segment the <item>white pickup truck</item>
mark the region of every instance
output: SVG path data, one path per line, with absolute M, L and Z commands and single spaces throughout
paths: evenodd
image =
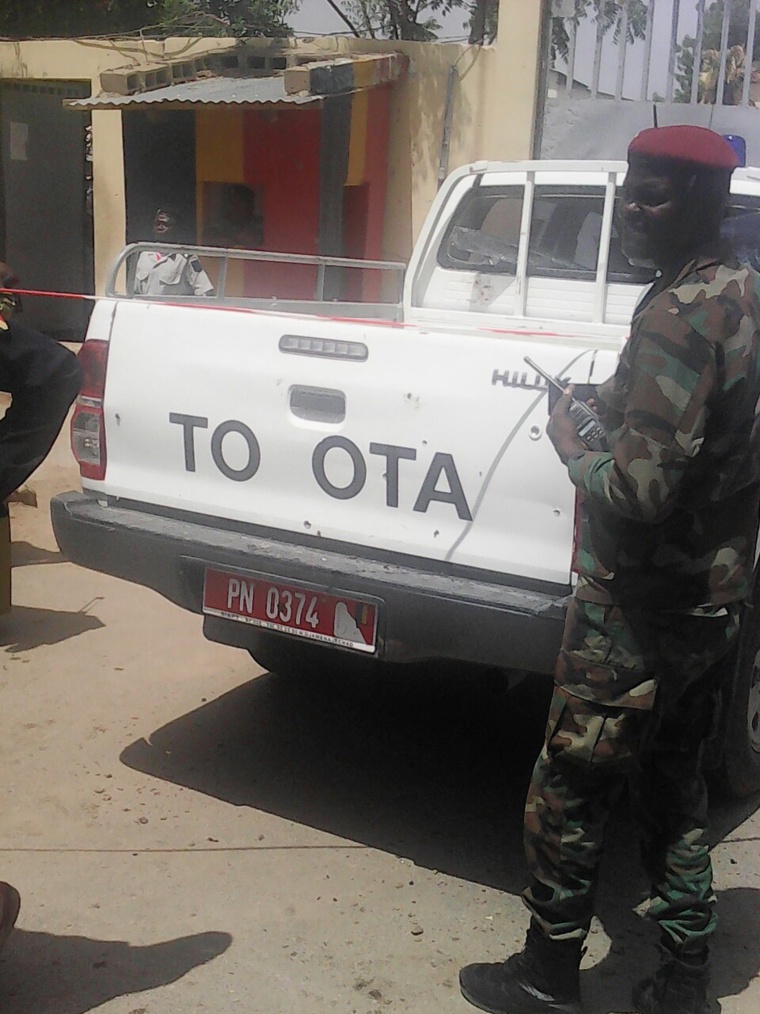
M 526 674 L 552 672 L 572 583 L 575 492 L 547 437 L 547 385 L 524 361 L 526 353 L 549 373 L 587 385 L 611 376 L 636 303 L 648 279 L 622 257 L 613 210 L 626 165 L 607 162 L 524 162 L 472 164 L 453 173 L 437 195 L 406 272 L 402 304 L 360 308 L 339 296 L 354 262 L 302 257 L 323 296 L 326 281 L 336 299 L 310 302 L 234 297 L 225 286 L 233 260 L 288 262 L 287 256 L 191 247 L 218 281 L 216 294 L 203 300 L 135 297 L 129 293 L 129 267 L 144 246 L 128 247 L 114 267 L 107 296 L 96 303 L 81 354 L 86 380 L 72 420 L 72 444 L 81 468 L 83 490 L 54 498 L 51 515 L 61 550 L 79 564 L 143 584 L 202 616 L 207 638 L 246 649 L 269 669 L 316 672 L 323 662 L 367 667 L 434 659 L 499 668 L 514 682 Z M 727 791 L 740 795 L 760 787 L 760 621 L 752 605 L 746 611 L 740 659 L 724 703 L 712 760 Z M 760 171 L 736 171 L 729 219 L 752 224 L 760 203 Z

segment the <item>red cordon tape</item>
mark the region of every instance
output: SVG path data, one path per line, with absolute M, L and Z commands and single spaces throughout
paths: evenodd
M 88 294 L 81 294 L 35 290 L 15 289 L 8 289 L 0 288 L 0 293 L 7 293 L 17 295 L 38 296 L 58 298 L 93 300 L 93 301 L 102 297 Z
M 7 293 L 18 295 L 96 301 L 125 302 L 133 301 L 135 297 L 119 296 L 114 297 L 39 290 L 13 289 L 0 289 L 0 294 Z M 309 314 L 302 314 L 321 320 L 328 320 L 343 323 L 351 323 L 401 329 L 413 327 L 419 330 L 441 330 L 436 326 L 429 327 L 418 324 L 370 318 L 359 318 Z M 161 305 L 170 306 L 221 310 L 227 312 L 246 313 L 256 315 L 292 316 L 293 312 L 210 304 L 186 303 L 164 300 L 159 300 Z M 516 335 L 525 335 L 525 329 L 508 329 L 484 325 L 480 325 L 479 330 L 497 334 Z M 540 337 L 555 338 L 567 338 L 567 333 L 533 330 L 532 332 Z

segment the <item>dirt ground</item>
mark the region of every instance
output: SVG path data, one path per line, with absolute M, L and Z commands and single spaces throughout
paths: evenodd
M 0 619 L 0 754 L 4 776 L 0 830 L 0 876 L 17 885 L 23 895 L 19 924 L 0 961 L 0 1010 L 5 1014 L 187 1014 L 191 1012 L 265 1014 L 454 1014 L 472 1009 L 458 996 L 457 969 L 468 960 L 501 959 L 523 939 L 527 920 L 518 895 L 524 882 L 520 824 L 523 797 L 542 726 L 543 687 L 536 683 L 510 701 L 469 679 L 432 679 L 379 686 L 339 685 L 316 674 L 311 684 L 261 672 L 244 653 L 203 641 L 200 621 L 141 588 L 76 568 L 59 556 L 47 516 L 50 494 L 79 486 L 64 437 L 33 481 L 40 506 L 13 505 L 13 611 Z M 714 981 L 725 1014 L 754 1014 L 760 1007 L 760 825 L 755 802 L 713 806 L 714 856 L 721 923 L 714 950 Z M 614 822 L 596 921 L 581 976 L 589 1014 L 630 1011 L 630 985 L 653 964 L 655 932 L 643 919 L 643 883 L 624 806 Z

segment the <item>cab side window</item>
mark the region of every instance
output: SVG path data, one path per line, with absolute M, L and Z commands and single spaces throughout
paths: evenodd
M 606 191 L 602 186 L 536 186 L 532 209 L 527 271 L 528 278 L 560 278 L 593 282 L 596 276 Z M 439 248 L 438 263 L 444 268 L 511 275 L 516 273 L 524 195 L 523 186 L 491 187 L 474 187 L 465 195 L 455 213 Z M 611 237 L 607 281 L 642 285 L 652 280 L 653 271 L 632 266 L 622 252 L 616 212 Z
M 503 274 L 514 274 L 516 270 L 524 189 L 521 185 L 502 187 L 475 187 L 463 199 L 456 211 L 439 248 L 438 261 L 443 268 L 486 271 Z
M 549 277 L 561 276 L 591 281 L 595 278 L 604 205 L 604 188 L 546 186 L 536 188 L 534 199 L 528 259 L 528 277 Z
M 601 236 L 605 196 L 604 187 L 538 187 L 535 194 L 528 262 L 528 277 L 561 277 L 587 281 L 595 281 Z M 642 285 L 652 280 L 653 270 L 633 267 L 624 256 L 621 248 L 616 209 L 610 243 L 607 281 Z
M 721 231 L 722 237 L 724 241 L 741 263 L 760 271 L 760 198 L 746 195 L 731 195 L 728 202 L 725 219 Z

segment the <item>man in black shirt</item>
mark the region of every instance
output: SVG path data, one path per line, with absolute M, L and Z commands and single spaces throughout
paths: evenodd
M 17 296 L 6 290 L 18 286 L 18 280 L 6 265 L 0 263 L 0 389 L 11 394 L 12 402 L 0 424 L 0 505 L 5 509 L 5 500 L 25 481 L 47 456 L 80 389 L 83 371 L 76 356 L 49 337 L 19 322 L 17 316 L 20 304 Z M 20 908 L 20 894 L 10 885 L 0 881 L 0 950 L 12 931 Z

